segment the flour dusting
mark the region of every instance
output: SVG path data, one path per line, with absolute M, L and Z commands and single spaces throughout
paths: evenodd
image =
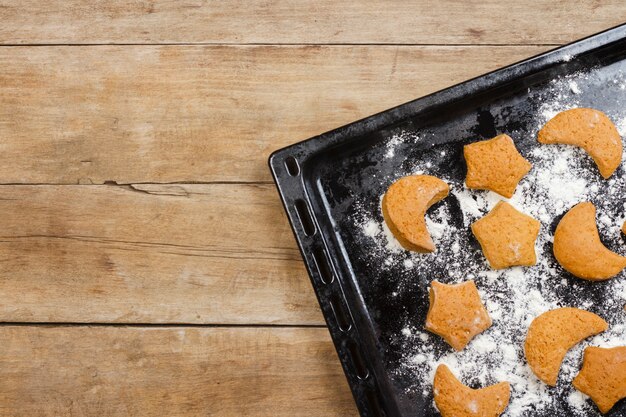
M 432 380 L 438 364 L 444 363 L 465 383 L 475 387 L 488 385 L 501 381 L 510 381 L 512 390 L 511 400 L 504 417 L 530 416 L 555 406 L 557 392 L 565 399 L 567 409 L 560 408 L 560 415 L 600 416 L 594 404 L 570 385 L 580 368 L 583 350 L 587 346 L 611 347 L 625 344 L 626 277 L 622 274 L 602 285 L 603 309 L 596 308 L 597 299 L 588 296 L 588 283 L 570 276 L 565 276 L 551 254 L 554 224 L 574 205 L 583 201 L 593 201 L 598 211 L 598 228 L 603 239 L 612 250 L 626 255 L 626 247 L 620 236 L 620 228 L 626 214 L 626 203 L 622 212 L 610 209 L 606 194 L 621 193 L 626 189 L 624 175 L 616 175 L 609 181 L 602 180 L 588 155 L 578 148 L 562 145 L 536 145 L 524 155 L 534 166 L 518 185 L 515 195 L 508 200 L 490 191 L 468 190 L 462 182 L 437 175 L 450 185 L 450 194 L 444 201 L 426 214 L 426 222 L 437 248 L 434 254 L 420 254 L 405 251 L 390 232 L 379 213 L 361 212 L 354 219 L 364 236 L 376 242 L 379 254 L 385 258 L 383 268 L 401 265 L 405 273 L 394 289 L 393 296 L 400 296 L 417 276 L 426 276 L 447 283 L 455 283 L 474 278 L 494 325 L 472 340 L 464 350 L 457 352 L 434 340 L 439 337 L 424 331 L 424 324 L 409 317 L 396 337 L 403 353 L 400 362 L 393 371 L 396 376 L 413 381 L 407 392 L 432 400 Z M 567 354 L 562 367 L 557 388 L 551 388 L 537 379 L 525 361 L 523 348 L 526 332 L 532 320 L 540 314 L 564 305 L 561 293 L 575 294 L 579 304 L 567 306 L 605 312 L 602 317 L 609 322 L 609 330 L 578 345 Z M 536 245 L 538 264 L 531 267 L 517 267 L 494 271 L 490 269 L 468 230 L 472 223 L 485 215 L 501 200 L 509 201 L 514 207 L 540 221 L 541 229 Z M 551 97 L 535 97 L 541 102 L 536 125 L 530 133 L 533 138 L 542 126 L 558 112 L 578 106 L 586 74 L 557 78 L 550 84 Z M 387 143 L 386 156 L 393 157 L 401 145 L 420 139 L 404 132 Z M 406 174 L 432 172 L 430 161 L 415 161 Z M 626 107 L 622 115 L 609 115 L 617 125 L 621 135 L 626 135 Z M 454 221 L 455 217 L 454 206 L 459 208 L 461 219 Z M 435 267 L 444 273 L 432 277 Z M 510 134 L 517 142 L 516 132 L 497 132 Z

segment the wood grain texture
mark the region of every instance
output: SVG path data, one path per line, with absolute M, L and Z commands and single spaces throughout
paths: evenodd
M 103 183 L 240 181 L 270 181 L 267 157 L 274 150 L 543 51 L 544 47 L 259 47 L 155 46 L 95 46 L 89 47 L 0 47 L 0 183 Z
M 23 327 L 2 326 L 0 333 L 0 415 L 16 417 L 97 416 L 286 416 L 357 416 L 356 410 L 345 378 L 326 329 L 199 328 Z
M 622 0 L 579 0 L 575 2 L 543 0 L 528 0 L 511 2 L 498 0 L 468 1 L 464 0 L 362 1 L 354 0 L 337 2 L 330 0 L 307 2 L 292 0 L 239 0 L 226 2 L 217 0 L 171 0 L 109 1 L 85 0 L 71 1 L 57 0 L 42 2 L 38 0 L 22 0 L 0 2 L 0 42 L 7 44 L 60 43 L 82 44 L 89 43 L 332 43 L 366 44 L 379 43 L 406 44 L 556 44 L 565 43 L 621 23 L 626 19 L 626 9 Z
M 269 185 L 215 185 L 136 185 L 132 187 L 104 186 L 0 186 L 0 322 L 85 322 L 264 324 L 324 324 L 308 277 L 274 187 Z
M 0 45 L 25 45 L 0 47 L 0 184 L 102 184 L 107 181 L 136 185 L 0 185 L 0 322 L 253 324 L 323 325 L 323 320 L 274 187 L 244 183 L 270 181 L 266 160 L 273 150 L 549 49 L 541 45 L 565 43 L 622 22 L 626 16 L 623 0 L 583 0 L 569 4 L 546 0 L 469 2 L 462 0 L 299 2 L 291 0 L 216 1 L 212 0 L 64 1 L 0 1 Z M 357 416 L 355 407 L 326 328 L 5 325 L 0 326 L 0 416 L 23 417 L 46 416 Z M 38 44 L 102 44 L 97 46 L 27 46 Z M 135 184 L 162 182 L 210 182 L 214 184 Z M 136 45 L 180 42 L 183 46 Z M 317 46 L 312 44 L 353 44 L 342 46 Z

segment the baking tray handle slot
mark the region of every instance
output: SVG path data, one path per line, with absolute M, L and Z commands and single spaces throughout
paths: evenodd
M 307 236 L 313 236 L 316 231 L 316 227 L 311 215 L 311 213 L 306 202 L 301 199 L 297 199 L 294 204 L 294 205 L 304 233 Z
M 331 284 L 334 280 L 334 274 L 329 263 L 328 258 L 324 249 L 320 247 L 314 248 L 313 255 L 314 261 L 316 265 L 318 273 L 322 282 L 325 284 Z
M 353 342 L 348 343 L 348 351 L 351 357 L 356 373 L 357 378 L 361 380 L 365 380 L 369 375 L 369 370 L 368 370 L 360 350 L 358 346 Z
M 284 164 L 288 174 L 293 177 L 298 176 L 300 172 L 300 168 L 297 160 L 292 156 L 288 156 L 284 161 Z
M 339 328 L 342 332 L 348 332 L 352 326 L 350 317 L 342 300 L 336 294 L 330 298 L 330 305 L 335 317 L 337 324 Z

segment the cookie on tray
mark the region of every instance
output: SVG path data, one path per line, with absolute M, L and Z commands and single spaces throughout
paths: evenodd
M 600 239 L 595 218 L 596 210 L 594 205 L 588 201 L 576 205 L 565 214 L 558 224 L 554 236 L 553 252 L 560 265 L 578 278 L 595 281 L 608 279 L 614 277 L 626 267 L 626 258 L 607 249 Z
M 581 309 L 565 307 L 551 310 L 540 315 L 533 320 L 528 331 L 524 348 L 527 361 L 531 369 L 539 379 L 551 386 L 556 385 L 561 364 L 567 352 L 574 346 L 584 339 L 602 332 L 608 328 L 607 322 L 595 314 Z
M 618 400 L 626 398 L 626 346 L 610 348 L 587 347 L 584 352 L 582 369 L 573 381 L 574 387 L 590 397 L 596 404 L 602 413 L 608 413 Z
M 517 150 L 513 141 L 508 135 L 502 134 L 491 139 L 473 143 L 464 146 L 464 156 L 467 164 L 466 187 L 474 189 L 484 189 L 493 191 L 507 198 L 512 197 L 519 182 L 530 170 L 532 166 Z
M 564 144 L 578 146 L 585 150 L 593 159 L 602 175 L 605 179 L 610 177 L 621 163 L 622 157 L 622 140 L 616 127 L 613 123 L 603 112 L 589 108 L 575 108 L 559 113 L 544 125 L 538 133 L 538 142 L 546 144 Z
M 490 327 L 492 323 L 487 311 L 482 302 L 474 281 L 470 280 L 462 283 L 449 285 L 433 281 L 429 289 L 429 300 L 430 304 L 426 319 L 425 329 L 440 336 L 451 346 L 458 351 L 462 350 L 472 338 Z
M 449 186 L 439 178 L 427 175 L 414 175 L 401 178 L 395 182 L 389 187 L 382 200 L 382 211 L 384 219 L 388 227 L 398 241 L 405 249 L 418 252 L 432 252 L 436 249 L 426 225 L 425 216 L 426 211 L 434 204 L 447 196 L 449 192 Z
M 498 417 L 504 412 L 508 405 L 510 398 L 510 384 L 507 382 L 502 382 L 480 389 L 473 389 L 464 385 L 457 379 L 446 365 L 440 364 L 436 371 L 433 384 L 435 404 L 443 417 Z
M 488 262 L 493 269 L 501 269 L 513 266 L 530 266 L 535 264 L 537 260 L 535 250 L 535 244 L 541 225 L 539 221 L 517 210 L 507 202 L 500 201 L 488 214 L 471 225 L 471 229 L 478 241 Z

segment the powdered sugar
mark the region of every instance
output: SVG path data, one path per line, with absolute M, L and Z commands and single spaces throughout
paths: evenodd
M 474 278 L 494 325 L 478 336 L 461 352 L 455 352 L 423 329 L 423 323 L 409 317 L 397 336 L 403 354 L 393 373 L 413 381 L 409 393 L 432 399 L 432 379 L 437 365 L 445 362 L 461 380 L 470 385 L 483 386 L 500 381 L 510 381 L 512 388 L 511 402 L 504 415 L 512 417 L 530 415 L 555 408 L 557 395 L 564 398 L 568 409 L 559 408 L 557 415 L 591 416 L 600 415 L 594 405 L 571 387 L 571 381 L 579 370 L 584 346 L 616 346 L 625 344 L 624 305 L 626 301 L 626 279 L 621 275 L 604 284 L 601 299 L 589 295 L 588 285 L 575 278 L 565 276 L 551 254 L 554 223 L 577 202 L 592 200 L 598 208 L 598 227 L 603 238 L 612 249 L 626 253 L 623 243 L 618 241 L 624 212 L 611 211 L 606 195 L 626 189 L 626 180 L 618 175 L 609 182 L 602 180 L 588 155 L 575 147 L 560 145 L 537 145 L 523 155 L 534 165 L 532 169 L 519 185 L 514 196 L 508 201 L 519 210 L 539 220 L 542 224 L 536 247 L 538 264 L 528 268 L 518 267 L 495 271 L 490 269 L 469 231 L 470 224 L 487 214 L 503 198 L 493 192 L 468 190 L 460 181 L 439 176 L 450 185 L 450 194 L 444 202 L 426 214 L 426 222 L 437 247 L 435 254 L 419 254 L 405 251 L 390 232 L 379 213 L 361 213 L 355 219 L 365 236 L 375 241 L 385 260 L 383 268 L 401 265 L 407 276 L 398 282 L 393 294 L 402 294 L 414 278 L 422 275 L 448 284 Z M 523 347 L 526 331 L 532 320 L 543 312 L 565 305 L 597 311 L 613 311 L 602 316 L 611 324 L 608 331 L 576 346 L 565 358 L 557 389 L 550 388 L 535 377 L 524 359 Z M 541 103 L 532 137 L 552 117 L 561 111 L 578 106 L 584 73 L 555 80 L 551 85 L 552 98 Z M 409 140 L 417 140 L 415 136 L 404 132 L 387 143 L 386 155 L 394 156 L 397 149 Z M 431 173 L 430 161 L 415 161 L 407 173 Z M 615 121 L 621 134 L 626 135 L 626 112 Z M 568 304 L 563 302 L 566 293 L 572 296 Z M 602 310 L 595 307 L 599 299 L 603 304 Z M 443 271 L 433 277 L 431 270 Z M 513 132 L 506 132 L 518 141 Z
M 386 145 L 385 158 L 389 159 L 394 157 L 396 153 L 397 146 L 404 144 L 408 140 L 415 140 L 420 139 L 412 135 L 408 132 L 403 132 L 391 139 Z
M 370 219 L 367 223 L 363 225 L 363 233 L 367 236 L 371 238 L 375 238 L 380 234 L 381 230 L 379 223 L 375 221 Z
M 385 247 L 387 251 L 393 254 L 401 253 L 403 249 L 401 245 L 394 236 L 388 227 L 386 223 L 381 224 L 382 233 L 385 243 Z M 380 233 L 379 234 L 374 237 L 379 237 Z
M 494 207 L 501 198 L 495 193 L 490 191 L 477 193 L 469 190 L 462 185 L 457 187 L 453 185 L 451 192 L 457 199 L 463 213 L 463 217 L 464 225 L 468 226 L 473 222 L 484 215 Z
M 578 391 L 572 391 L 567 397 L 569 405 L 573 408 L 578 412 L 583 411 L 588 408 L 587 403 L 588 396 Z
M 616 126 L 618 130 L 618 131 L 622 137 L 626 136 L 626 117 L 617 122 Z
M 396 155 L 395 154 L 395 147 L 402 141 L 402 137 L 401 136 L 397 136 L 388 142 L 387 146 L 387 150 L 385 154 L 386 159 L 387 158 L 391 158 Z

